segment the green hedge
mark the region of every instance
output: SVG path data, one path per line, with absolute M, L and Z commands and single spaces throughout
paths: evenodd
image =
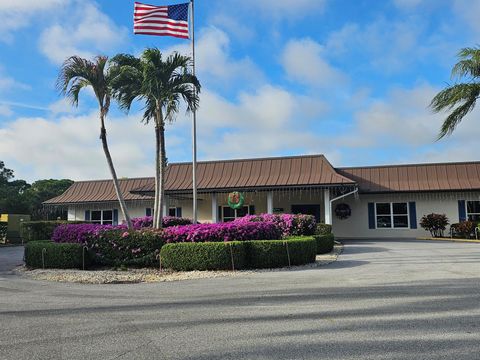
M 323 254 L 328 253 L 332 251 L 334 247 L 334 235 L 332 234 L 326 234 L 324 235 L 316 235 L 315 238 L 317 246 L 317 254 Z
M 317 223 L 315 234 L 318 235 L 324 235 L 331 234 L 332 232 L 332 225 L 323 223 L 319 223 L 318 225 Z
M 245 242 L 247 261 L 248 268 L 269 268 L 284 267 L 289 265 L 289 257 L 290 259 L 290 265 L 301 265 L 314 262 L 316 255 L 316 240 L 311 236 L 294 237 L 283 240 L 261 240 Z
M 30 241 L 25 246 L 25 262 L 27 267 L 34 268 L 42 268 L 42 252 L 45 248 L 44 261 L 45 259 L 45 268 L 82 269 L 83 265 L 83 247 L 81 244 L 65 243 L 56 243 L 49 241 Z M 85 267 L 87 268 L 91 263 L 90 253 L 86 250 L 85 255 Z
M 241 269 L 245 267 L 245 242 L 234 241 L 232 242 L 214 242 L 192 243 L 188 242 L 180 243 L 171 243 L 163 246 L 160 253 L 163 267 L 179 271 L 204 270 L 232 270 L 232 253 L 233 255 L 233 263 L 235 269 Z
M 232 249 L 235 269 L 252 268 L 271 268 L 288 266 L 290 256 L 290 265 L 301 265 L 315 261 L 317 246 L 316 241 L 313 236 L 291 238 L 284 240 L 261 240 L 226 242 L 182 243 L 173 243 L 164 245 L 161 250 L 162 263 L 164 267 L 179 271 L 204 270 L 232 270 Z
M 26 221 L 21 224 L 20 235 L 24 242 L 34 241 L 46 239 L 51 239 L 54 230 L 57 226 L 61 224 L 72 223 L 84 223 L 81 221 L 63 221 L 57 220 L 55 221 Z
M 0 222 L 0 243 L 2 243 L 6 242 L 7 231 L 8 227 L 8 222 Z

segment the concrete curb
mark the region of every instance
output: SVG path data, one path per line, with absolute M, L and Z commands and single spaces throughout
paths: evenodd
M 438 241 L 459 242 L 464 243 L 479 243 L 480 245 L 480 240 L 468 239 L 464 239 L 446 238 L 441 238 L 423 237 L 419 237 L 415 239 L 418 240 Z

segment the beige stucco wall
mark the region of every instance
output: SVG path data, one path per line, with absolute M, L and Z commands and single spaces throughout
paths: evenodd
M 458 200 L 480 200 L 480 192 L 474 193 L 434 193 L 386 194 L 372 195 L 360 194 L 357 199 L 351 196 L 334 203 L 332 208 L 335 209 L 336 204 L 342 202 L 349 204 L 353 213 L 348 219 L 342 220 L 338 219 L 333 212 L 333 231 L 337 237 L 350 238 L 412 238 L 424 236 L 429 236 L 429 233 L 420 227 L 419 223 L 422 216 L 433 212 L 436 213 L 446 214 L 452 224 L 458 221 Z M 416 202 L 416 207 L 417 229 L 369 229 L 368 214 L 368 202 L 410 202 L 412 201 Z

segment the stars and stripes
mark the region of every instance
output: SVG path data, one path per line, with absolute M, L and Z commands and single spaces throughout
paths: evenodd
M 188 19 L 189 3 L 180 4 L 165 6 L 159 6 L 144 4 L 135 1 L 134 8 L 134 34 L 141 34 L 163 36 L 170 36 L 187 39 L 189 38 L 189 30 Z

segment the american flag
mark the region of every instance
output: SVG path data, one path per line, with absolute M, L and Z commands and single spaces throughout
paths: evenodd
M 134 34 L 141 34 L 163 36 L 170 36 L 188 39 L 189 37 L 188 14 L 189 3 L 180 4 L 165 6 L 159 6 L 144 4 L 135 1 L 134 6 Z

